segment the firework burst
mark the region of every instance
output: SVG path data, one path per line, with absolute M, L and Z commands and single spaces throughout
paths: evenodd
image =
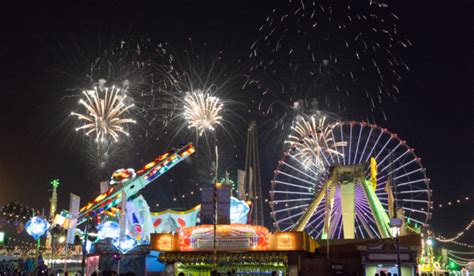
M 84 98 L 79 100 L 79 105 L 82 105 L 85 109 L 85 113 L 81 113 L 71 112 L 71 115 L 76 116 L 83 124 L 75 129 L 77 131 L 84 130 L 86 135 L 94 135 L 96 143 L 106 143 L 112 140 L 116 142 L 119 140 L 120 135 L 130 136 L 126 128 L 126 126 L 131 123 L 135 123 L 135 120 L 125 117 L 128 110 L 134 107 L 134 104 L 127 104 L 126 101 L 127 96 L 121 93 L 120 89 L 113 86 L 111 88 L 107 87 L 95 87 L 94 90 L 89 90 L 83 91 Z
M 160 132 L 153 132 L 155 139 L 166 139 L 168 143 L 175 139 L 193 139 L 196 143 L 201 140 L 206 144 L 208 139 L 200 139 L 207 134 L 212 132 L 214 136 L 217 125 L 222 130 L 218 134 L 222 144 L 224 140 L 231 140 L 240 136 L 234 124 L 246 123 L 243 117 L 246 112 L 250 112 L 246 104 L 252 96 L 246 94 L 254 88 L 253 83 L 248 85 L 248 78 L 245 74 L 245 65 L 227 52 L 211 46 L 206 43 L 197 43 L 189 39 L 190 45 L 177 49 L 167 45 L 163 45 L 165 56 L 161 59 L 170 61 L 168 66 L 163 66 L 158 73 L 161 80 L 154 92 L 156 104 L 156 109 L 150 113 L 157 117 L 148 121 L 148 124 Z
M 319 172 L 324 170 L 331 156 L 343 156 L 343 154 L 337 149 L 346 145 L 344 142 L 334 142 L 332 131 L 333 131 L 332 125 L 326 123 L 326 117 L 316 118 L 316 116 L 311 116 L 309 120 L 307 120 L 300 115 L 291 129 L 292 133 L 288 136 L 288 140 L 284 142 L 290 145 L 291 149 L 296 152 L 292 156 L 301 162 L 304 168 L 312 168 Z
M 188 128 L 194 129 L 198 132 L 200 136 L 206 131 L 214 131 L 216 126 L 221 124 L 222 116 L 220 115 L 223 108 L 223 105 L 218 97 L 210 95 L 210 94 L 201 90 L 196 90 L 198 91 L 188 92 L 184 99 L 184 110 L 183 114 L 184 118 L 188 124 Z
M 268 86 L 276 86 L 270 90 L 278 98 L 290 103 L 300 99 L 309 100 L 315 99 L 319 109 L 328 110 L 335 112 L 353 112 L 349 107 L 365 107 L 372 112 L 383 112 L 383 101 L 397 96 L 403 75 L 408 69 L 402 58 L 403 49 L 412 44 L 401 35 L 398 25 L 398 18 L 387 5 L 379 1 L 373 1 L 317 0 L 288 1 L 288 7 L 284 9 L 274 9 L 259 30 L 262 35 L 252 44 L 250 57 L 255 60 L 253 70 L 254 74 L 269 75 Z M 276 78 L 278 84 L 272 84 Z

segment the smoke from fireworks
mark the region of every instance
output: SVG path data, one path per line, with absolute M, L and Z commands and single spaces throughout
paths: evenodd
M 297 152 L 291 156 L 300 161 L 305 168 L 311 168 L 317 172 L 323 171 L 328 163 L 329 165 L 328 158 L 337 155 L 341 156 L 343 155 L 338 149 L 339 147 L 343 147 L 347 144 L 343 142 L 334 142 L 332 133 L 333 129 L 331 125 L 326 123 L 326 117 L 323 117 L 318 120 L 315 116 L 311 116 L 309 120 L 307 120 L 300 115 L 296 120 L 295 124 L 292 128 L 292 134 L 289 135 L 286 144 L 290 144 L 291 148 Z
M 135 123 L 135 120 L 125 117 L 127 111 L 135 105 L 133 104 L 127 104 L 125 100 L 127 97 L 124 93 L 122 96 L 120 88 L 112 87 L 96 87 L 92 90 L 83 91 L 84 98 L 80 99 L 79 104 L 85 108 L 85 113 L 81 113 L 71 112 L 71 115 L 76 116 L 84 124 L 81 126 L 76 128 L 76 131 L 84 130 L 86 135 L 94 134 L 96 143 L 104 143 L 110 141 L 112 138 L 116 143 L 119 139 L 120 135 L 130 136 L 125 127 L 131 123 Z
M 214 131 L 216 126 L 221 124 L 222 117 L 220 113 L 223 107 L 223 105 L 218 98 L 198 89 L 197 91 L 189 92 L 186 95 L 184 99 L 184 111 L 183 115 L 185 119 L 188 123 L 188 128 L 195 129 L 201 135 L 206 131 Z

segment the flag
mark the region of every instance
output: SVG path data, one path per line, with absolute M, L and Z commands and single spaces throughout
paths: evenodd
M 74 243 L 74 237 L 77 221 L 77 217 L 79 213 L 80 203 L 80 197 L 77 195 L 70 193 L 70 199 L 69 212 L 71 215 L 71 220 L 69 224 L 68 225 L 67 237 L 66 241 L 69 245 Z

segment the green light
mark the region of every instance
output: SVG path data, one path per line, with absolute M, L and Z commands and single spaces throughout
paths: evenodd
M 5 232 L 0 232 L 0 244 L 4 244 L 5 242 Z
M 50 182 L 54 188 L 57 188 L 58 187 L 60 183 L 59 179 L 54 179 Z
M 449 269 L 454 270 L 456 270 L 458 267 L 458 265 L 454 262 L 451 260 L 449 260 Z

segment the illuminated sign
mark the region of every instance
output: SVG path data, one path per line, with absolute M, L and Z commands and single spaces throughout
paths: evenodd
M 228 225 L 217 225 L 216 236 L 217 241 L 216 246 L 219 250 L 267 250 L 269 247 L 269 230 L 265 227 L 256 225 L 236 224 L 232 224 Z M 183 229 L 179 234 L 179 247 L 180 251 L 205 251 L 213 249 L 213 225 L 200 225 L 202 226 L 191 227 Z
M 249 205 L 243 200 L 240 200 L 234 197 L 231 197 L 230 202 L 230 216 L 231 224 L 246 224 L 248 220 L 248 216 L 250 209 Z
M 0 244 L 4 244 L 5 242 L 5 232 L 0 232 Z
M 124 236 L 121 240 L 117 239 L 113 244 L 114 246 L 120 250 L 124 254 L 132 249 L 136 246 L 138 245 L 137 241 L 133 238 L 127 235 L 128 236 Z
M 274 250 L 293 251 L 305 251 L 314 252 L 318 246 L 314 239 L 312 239 L 309 235 L 304 232 L 277 232 L 272 235 L 270 239 L 271 243 L 270 247 Z
M 36 240 L 45 234 L 48 229 L 49 229 L 50 225 L 45 219 L 37 216 L 36 216 L 32 218 L 26 223 L 25 228 L 28 234 L 34 238 Z
M 291 234 L 287 233 L 283 233 L 283 234 L 276 236 L 277 244 L 277 248 L 283 250 L 290 250 L 294 248 L 294 238 Z
M 270 233 L 266 227 L 254 225 L 232 224 L 230 225 L 217 225 L 216 247 L 218 251 L 299 251 L 314 252 L 319 246 L 314 239 L 304 232 L 284 232 Z M 185 228 L 178 234 L 151 234 L 151 249 L 164 252 L 213 251 L 213 225 L 201 225 L 201 226 Z
M 161 234 L 157 240 L 156 241 L 156 247 L 161 249 L 161 251 L 170 251 L 178 249 L 175 243 L 174 235 L 172 234 Z
M 114 221 L 107 221 L 105 222 L 99 226 L 98 234 L 98 238 L 101 239 L 110 238 L 114 240 L 119 238 L 120 234 L 120 224 Z

